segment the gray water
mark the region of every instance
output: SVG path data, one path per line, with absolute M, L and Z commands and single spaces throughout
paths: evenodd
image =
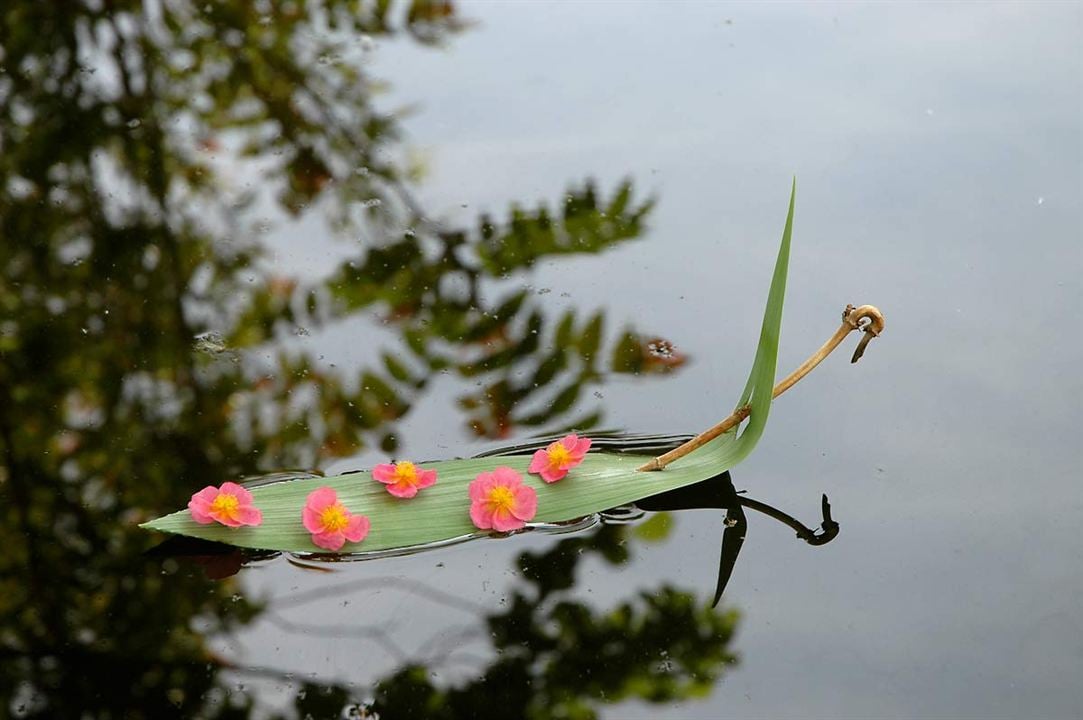
M 226 717 L 336 717 L 370 707 L 385 717 L 436 715 L 415 706 L 429 697 L 465 716 L 528 711 L 541 718 L 584 709 L 601 717 L 1071 718 L 1083 715 L 1083 573 L 1080 561 L 1080 360 L 1083 18 L 1079 3 L 967 4 L 460 3 L 405 32 L 402 18 L 337 30 L 270 14 L 264 23 L 232 2 L 207 12 L 180 2 L 187 32 L 147 32 L 167 52 L 146 67 L 234 62 L 266 32 L 288 39 L 292 75 L 255 52 L 274 89 L 304 86 L 300 115 L 257 130 L 213 114 L 228 104 L 193 79 L 126 80 L 105 52 L 80 57 L 80 71 L 51 82 L 46 57 L 63 66 L 64 28 L 98 22 L 102 34 L 155 25 L 154 15 L 95 20 L 24 1 L 0 12 L 2 135 L 0 375 L 6 595 L 1 696 L 14 717 Z M 824 492 L 842 529 L 834 542 L 811 549 L 784 527 L 756 514 L 719 610 L 711 610 L 723 515 L 711 508 L 654 515 L 567 533 L 480 540 L 405 557 L 332 564 L 279 556 L 254 561 L 222 581 L 184 560 L 141 557 L 157 540 L 134 524 L 178 508 L 203 484 L 296 466 L 332 474 L 398 458 L 464 457 L 568 426 L 645 433 L 694 433 L 730 413 L 748 372 L 793 176 L 798 193 L 779 370 L 792 369 L 834 331 L 846 303 L 878 305 L 888 326 L 856 366 L 846 362 L 856 338 L 776 403 L 758 450 L 732 472 L 735 486 L 816 526 Z M 570 232 L 603 239 L 559 252 L 544 231 L 517 235 L 537 257 L 451 271 L 433 259 L 453 231 L 465 232 L 467 255 L 481 245 L 479 223 L 507 229 L 511 208 L 560 210 L 590 182 L 603 207 L 629 182 L 630 205 L 592 213 Z M 567 351 L 595 314 L 605 317 L 596 365 L 585 369 L 575 352 L 549 385 L 523 386 L 545 354 Z M 466 335 L 504 300 L 523 289 L 523 308 L 500 333 Z M 477 358 L 526 337 L 530 312 L 541 318 L 537 347 L 521 346 L 510 361 L 470 371 Z M 560 602 L 589 618 L 552 647 L 541 640 Z M 654 337 L 670 341 L 683 361 L 667 363 L 646 347 Z M 390 135 L 363 122 L 408 107 Z M 263 254 L 235 270 L 223 259 L 249 246 Z M 412 382 L 390 380 L 384 354 L 407 366 Z M 625 332 L 633 332 L 634 363 L 613 358 Z M 574 311 L 574 339 L 558 344 L 554 327 Z M 554 411 L 554 398 L 569 384 L 580 387 L 571 406 Z M 96 167 L 98 192 L 83 192 L 79 167 Z M 666 625 L 647 609 L 665 606 L 683 621 Z M 605 661 L 605 637 L 621 647 L 624 662 Z M 209 46 L 198 45 L 199 27 L 221 32 Z M 264 299 L 264 310 L 238 319 L 237 309 Z M 635 636 L 634 627 L 661 628 L 662 638 Z M 373 376 L 393 388 L 392 398 L 373 391 Z M 393 246 L 385 268 L 371 250 Z M 633 621 L 609 624 L 622 604 Z M 238 152 L 257 137 L 253 158 Z

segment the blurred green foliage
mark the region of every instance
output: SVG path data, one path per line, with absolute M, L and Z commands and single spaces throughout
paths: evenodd
M 247 716 L 254 699 L 225 687 L 222 673 L 265 672 L 233 665 L 211 652 L 208 643 L 259 616 L 261 604 L 237 595 L 234 581 L 212 582 L 186 573 L 173 562 L 141 559 L 149 537 L 134 524 L 181 504 L 204 484 L 286 466 L 314 467 L 372 445 L 395 452 L 394 422 L 408 413 L 436 374 L 447 371 L 480 383 L 458 400 L 470 429 L 497 438 L 519 427 L 588 427 L 601 411 L 583 404 L 584 389 L 611 374 L 670 370 L 634 329 L 624 329 L 608 351 L 604 313 L 564 310 L 556 319 L 534 292 L 506 287 L 544 259 L 605 250 L 640 236 L 651 207 L 626 182 L 608 194 L 585 182 L 567 192 L 557 210 L 511 208 L 506 219 L 481 218 L 473 229 L 445 228 L 427 219 L 411 194 L 396 113 L 374 107 L 381 85 L 365 61 L 374 40 L 397 37 L 427 45 L 444 44 L 465 25 L 450 0 L 73 1 L 64 4 L 18 0 L 0 7 L 0 541 L 0 695 L 15 716 L 133 718 Z M 319 281 L 269 275 L 252 210 L 264 192 L 286 215 L 316 214 L 339 232 L 371 238 L 353 258 Z M 393 327 L 399 339 L 376 366 L 349 373 L 282 346 L 282 339 L 359 314 Z M 631 601 L 613 617 L 713 623 L 676 590 Z M 567 609 L 552 617 L 585 642 L 622 632 L 620 621 Z M 346 702 L 345 689 L 325 684 L 319 692 L 299 693 L 295 711 L 320 716 Z M 701 660 L 715 667 L 724 657 L 712 648 Z M 686 682 L 660 692 L 671 695 L 697 689 Z M 567 692 L 583 695 L 599 689 L 580 683 Z

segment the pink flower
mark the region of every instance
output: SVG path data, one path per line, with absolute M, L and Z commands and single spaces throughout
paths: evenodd
M 192 495 L 188 507 L 194 521 L 201 524 L 209 524 L 217 522 L 232 528 L 243 526 L 258 526 L 262 521 L 262 512 L 252 505 L 252 496 L 250 492 L 236 483 L 226 482 L 219 488 L 208 486 Z
M 319 547 L 334 551 L 341 549 L 346 541 L 361 542 L 369 532 L 370 522 L 367 516 L 351 514 L 338 500 L 336 492 L 332 488 L 324 486 L 308 494 L 302 513 L 303 526 L 312 534 L 312 542 Z
M 470 485 L 469 492 L 471 501 L 470 516 L 475 526 L 481 529 L 493 529 L 503 532 L 519 529 L 535 516 L 537 509 L 537 495 L 534 489 L 523 484 L 521 476 L 511 468 L 502 466 L 489 473 L 480 473 Z
M 547 483 L 553 483 L 565 477 L 570 469 L 580 464 L 591 445 L 591 440 L 586 438 L 579 439 L 576 434 L 570 434 L 560 440 L 552 443 L 546 449 L 536 451 L 528 468 L 528 472 L 539 475 Z
M 394 464 L 381 464 L 374 467 L 372 473 L 375 480 L 385 484 L 388 492 L 396 497 L 405 498 L 412 498 L 422 489 L 429 487 L 436 483 L 437 471 L 419 469 L 413 462 L 401 461 Z

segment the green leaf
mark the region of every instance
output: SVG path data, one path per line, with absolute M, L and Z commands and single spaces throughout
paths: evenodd
M 394 550 L 466 537 L 478 533 L 470 521 L 468 487 L 478 474 L 505 465 L 523 474 L 524 482 L 538 492 L 538 510 L 534 523 L 556 523 L 568 521 L 707 479 L 725 471 L 747 457 L 763 433 L 770 407 L 775 373 L 793 219 L 794 189 L 769 293 L 754 364 L 739 405 L 751 403 L 751 415 L 743 431 L 732 430 L 657 472 L 638 472 L 636 468 L 651 458 L 645 455 L 592 453 L 563 480 L 549 485 L 526 472 L 530 456 L 510 456 L 447 460 L 420 464 L 438 472 L 438 483 L 408 501 L 391 496 L 368 472 L 295 480 L 252 488 L 254 503 L 264 512 L 261 526 L 232 529 L 219 525 L 198 525 L 185 509 L 142 525 L 146 528 L 201 538 L 249 548 L 303 552 L 321 552 L 301 523 L 301 511 L 308 493 L 324 485 L 336 490 L 342 503 L 352 512 L 369 516 L 372 530 L 362 543 L 345 545 L 345 552 Z
M 796 187 L 795 179 L 792 185 L 789 207 L 781 244 L 775 266 L 753 367 L 737 407 L 751 403 L 751 414 L 747 425 L 741 435 L 741 440 L 749 444 L 745 456 L 750 452 L 765 428 L 771 403 L 776 367 L 791 240 Z

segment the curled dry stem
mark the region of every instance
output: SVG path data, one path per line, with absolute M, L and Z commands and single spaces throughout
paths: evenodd
M 863 334 L 850 362 L 855 363 L 863 354 L 869 341 L 884 330 L 884 319 L 882 314 L 875 306 L 867 305 L 856 307 L 848 304 L 843 312 L 841 326 L 815 353 L 773 388 L 772 398 L 777 398 L 811 371 L 836 348 L 849 333 L 855 330 L 861 330 Z M 738 408 L 727 418 L 673 450 L 654 458 L 638 468 L 637 471 L 654 471 L 664 469 L 667 465 L 699 448 L 711 440 L 730 430 L 749 417 L 751 410 L 749 404 Z

